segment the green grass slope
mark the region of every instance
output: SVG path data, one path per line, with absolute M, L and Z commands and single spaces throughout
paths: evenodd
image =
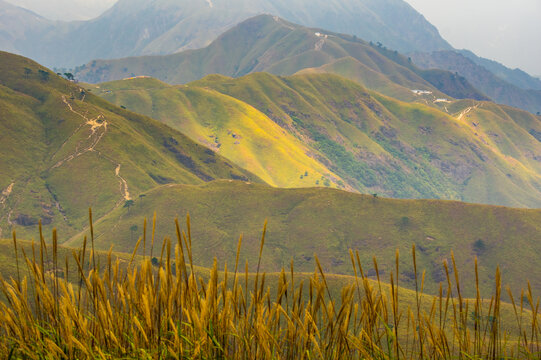
M 282 187 L 303 187 L 316 186 L 316 182 L 323 177 L 335 185 L 343 182 L 312 155 L 313 150 L 265 115 L 248 104 L 213 90 L 189 86 L 171 86 L 151 78 L 141 78 L 100 84 L 92 88 L 94 93 L 119 106 L 124 106 L 133 111 L 159 120 L 220 154 L 239 166 L 257 175 L 270 185 Z
M 255 270 L 264 219 L 269 220 L 261 269 L 268 272 L 278 271 L 294 260 L 296 271 L 309 272 L 314 270 L 314 253 L 318 256 L 325 272 L 340 274 L 351 274 L 351 266 L 348 249 L 358 250 L 366 273 L 373 277 L 375 273 L 372 261 L 373 256 L 377 257 L 382 278 L 386 282 L 394 266 L 395 252 L 399 248 L 401 255 L 401 285 L 411 288 L 415 286 L 412 276 L 411 245 L 416 244 L 419 268 L 427 270 L 425 288 L 430 292 L 436 292 L 439 282 L 446 282 L 442 261 L 451 261 L 450 254 L 454 252 L 460 276 L 465 280 L 464 291 L 470 296 L 475 295 L 473 258 L 478 255 L 481 290 L 491 293 L 496 266 L 501 265 L 504 282 L 517 291 L 526 286 L 525 279 L 529 279 L 537 294 L 541 289 L 541 271 L 538 265 L 538 255 L 541 250 L 541 210 L 517 209 L 433 200 L 394 200 L 322 188 L 300 189 L 278 189 L 263 185 L 224 181 L 216 181 L 201 185 L 167 185 L 150 191 L 129 210 L 118 208 L 95 224 L 96 247 L 107 250 L 113 242 L 115 251 L 131 251 L 139 237 L 143 236 L 143 220 L 148 219 L 146 238 L 147 250 L 151 235 L 153 213 L 157 216 L 155 239 L 158 244 L 166 237 L 176 239 L 174 219 L 179 217 L 181 228 L 186 231 L 185 215 L 190 212 L 194 264 L 211 267 L 214 256 L 231 268 L 235 262 L 238 237 L 243 234 L 240 265 L 249 260 L 251 270 Z M 75 246 L 81 243 L 84 232 L 72 238 L 66 245 Z
M 367 90 L 353 82 L 330 74 L 299 75 L 290 77 L 278 77 L 267 74 L 252 74 L 238 79 L 210 76 L 189 85 L 211 88 L 241 100 L 257 108 L 285 129 L 302 139 L 320 155 L 320 160 L 351 186 L 362 192 L 402 198 L 437 198 L 461 200 L 471 202 L 513 206 L 539 207 L 541 203 L 541 175 L 538 158 L 541 148 L 541 143 L 533 136 L 541 131 L 539 118 L 521 110 L 498 106 L 490 102 L 458 101 L 454 103 L 441 102 L 436 104 L 442 111 L 420 104 L 402 102 Z M 483 109 L 495 109 L 495 113 L 484 113 L 487 120 L 483 122 L 485 136 L 481 136 L 475 126 L 466 121 L 468 108 L 475 108 L 474 104 L 483 104 Z
M 163 56 L 134 57 L 115 60 L 96 60 L 78 69 L 77 76 L 80 80 L 93 83 L 120 79 L 138 75 L 145 75 L 154 77 L 171 84 L 181 84 L 200 79 L 207 75 L 216 73 L 228 76 L 238 77 L 250 73 L 263 71 L 279 75 L 290 75 L 307 68 L 317 68 L 346 59 L 354 62 L 357 73 L 354 78 L 364 85 L 386 94 L 395 96 L 402 92 L 418 89 L 432 91 L 436 97 L 443 97 L 440 86 L 451 96 L 459 98 L 472 97 L 486 99 L 481 94 L 477 94 L 473 88 L 468 88 L 464 93 L 465 84 L 450 73 L 443 71 L 424 71 L 407 62 L 403 64 L 395 61 L 404 59 L 400 56 L 387 54 L 383 49 L 351 36 L 302 27 L 268 15 L 261 15 L 245 21 L 223 34 L 206 48 L 195 50 L 188 50 L 175 54 Z M 326 70 L 336 70 L 339 75 L 346 75 L 347 70 L 337 66 L 328 66 Z M 403 100 L 408 100 L 412 94 L 406 94 Z
M 526 171 L 539 174 L 541 170 L 541 157 L 538 148 L 541 142 L 541 118 L 523 110 L 490 102 L 481 102 L 462 100 L 444 105 L 446 109 L 450 112 L 464 124 L 469 127 L 470 131 L 484 143 L 492 148 L 510 161 L 516 161 L 515 166 L 521 164 Z
M 49 229 L 55 225 L 64 235 L 80 230 L 86 221 L 88 207 L 92 205 L 96 217 L 100 217 L 129 200 L 134 199 L 141 193 L 164 183 L 178 183 L 197 184 L 219 178 L 242 179 L 249 181 L 261 181 L 254 175 L 230 163 L 209 149 L 192 141 L 184 135 L 159 122 L 117 107 L 54 74 L 31 60 L 2 52 L 0 58 L 0 166 L 0 229 L 4 236 L 14 227 L 22 237 L 34 236 L 39 219 Z

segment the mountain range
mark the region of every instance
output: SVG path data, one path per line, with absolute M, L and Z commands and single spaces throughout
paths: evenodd
M 339 32 L 355 35 L 365 39 L 382 42 L 387 46 L 402 51 L 428 51 L 450 49 L 450 45 L 441 38 L 437 30 L 403 0 L 334 0 L 330 1 L 316 0 L 305 0 L 293 2 L 264 0 L 159 0 L 150 2 L 143 0 L 120 0 L 110 9 L 96 19 L 85 21 L 69 22 L 49 21 L 23 9 L 15 7 L 2 0 L 0 4 L 0 13 L 6 21 L 0 23 L 0 41 L 3 50 L 14 51 L 32 58 L 45 65 L 59 67 L 73 67 L 97 58 L 114 58 L 150 54 L 169 54 L 180 50 L 205 46 L 226 30 L 246 19 L 258 14 L 267 13 L 309 26 L 316 26 Z
M 113 60 L 97 60 L 76 69 L 75 76 L 82 81 L 93 83 L 121 79 L 138 75 L 151 76 L 171 84 L 181 84 L 196 80 L 210 74 L 219 74 L 236 77 L 255 72 L 266 72 L 278 75 L 290 75 L 300 71 L 329 72 L 354 79 L 364 86 L 404 100 L 414 100 L 418 98 L 411 89 L 420 89 L 431 92 L 433 99 L 454 96 L 460 98 L 488 99 L 463 79 L 449 72 L 437 70 L 420 70 L 396 52 L 387 50 L 382 46 L 368 43 L 352 36 L 325 32 L 323 30 L 306 28 L 269 15 L 260 15 L 245 21 L 223 34 L 206 48 L 181 52 L 176 54 L 160 56 L 136 57 Z
M 129 79 L 89 86 L 93 92 L 118 105 L 162 121 L 265 179 L 272 173 L 272 184 L 294 184 L 299 181 L 306 185 L 317 186 L 330 180 L 341 188 L 399 198 L 440 198 L 501 205 L 538 207 L 541 202 L 541 142 L 535 137 L 541 129 L 539 120 L 530 113 L 486 102 L 467 100 L 440 103 L 441 109 L 423 104 L 402 102 L 366 89 L 354 82 L 332 74 L 306 74 L 287 77 L 279 77 L 264 73 L 254 73 L 237 79 L 212 75 L 186 85 L 172 86 L 150 78 Z M 281 151 L 272 157 L 284 166 L 273 166 L 270 172 L 260 166 L 260 152 L 252 150 L 259 141 L 258 131 L 270 123 L 304 144 L 299 152 L 308 154 L 329 172 L 329 180 L 317 176 L 304 176 L 302 171 L 287 171 L 287 160 L 279 160 Z M 258 125 L 248 125 L 232 112 L 223 110 L 234 108 L 228 103 L 233 99 L 259 111 L 251 117 Z M 276 139 L 276 144 L 266 151 L 288 143 L 283 139 Z M 222 141 L 231 142 L 239 143 L 232 147 L 220 147 Z M 307 173 L 314 174 L 313 169 L 307 168 Z
M 541 81 L 519 70 L 512 71 L 495 62 L 477 57 L 470 52 L 464 51 L 460 52 L 450 51 L 438 51 L 429 53 L 414 53 L 410 55 L 414 62 L 421 67 L 427 69 L 444 69 L 458 74 L 466 78 L 473 86 L 481 91 L 496 102 L 520 108 L 535 113 L 541 112 Z
M 76 67 L 93 59 L 107 59 L 156 54 L 171 54 L 185 50 L 205 47 L 224 32 L 245 20 L 258 14 L 266 13 L 306 26 L 326 29 L 326 33 L 344 33 L 373 42 L 386 49 L 398 50 L 403 53 L 413 53 L 420 65 L 453 71 L 459 79 L 440 80 L 441 74 L 430 73 L 423 77 L 448 95 L 458 98 L 475 98 L 488 97 L 500 103 L 518 107 L 534 113 L 540 111 L 540 81 L 517 69 L 511 70 L 493 61 L 480 58 L 468 51 L 455 52 L 471 60 L 471 64 L 464 65 L 464 59 L 448 56 L 445 61 L 426 61 L 427 54 L 454 50 L 439 34 L 437 30 L 403 0 L 376 1 L 372 0 L 324 1 L 309 1 L 305 0 L 289 3 L 264 0 L 252 1 L 238 0 L 234 2 L 221 0 L 174 1 L 162 0 L 150 2 L 121 0 L 95 20 L 69 22 L 51 21 L 0 0 L 0 49 L 29 56 L 45 65 L 61 69 Z M 359 78 L 366 75 L 363 67 L 342 59 L 337 63 L 326 67 L 345 68 Z M 453 86 L 442 89 L 443 83 L 451 81 Z M 466 88 L 459 91 L 452 88 L 457 86 Z M 419 53 L 425 54 L 421 60 Z
M 180 84 L 199 79 L 203 76 L 216 73 L 236 77 L 255 72 L 263 71 L 278 75 L 289 75 L 297 73 L 333 73 L 354 80 L 368 88 L 405 101 L 421 100 L 411 90 L 419 90 L 432 93 L 431 100 L 446 98 L 489 100 L 527 110 L 535 114 L 541 106 L 541 81 L 519 70 L 510 70 L 495 62 L 480 58 L 469 52 L 446 50 L 429 53 L 416 52 L 405 56 L 378 43 L 369 43 L 352 36 L 303 27 L 272 16 L 262 15 L 246 20 L 220 36 L 206 48 L 186 51 L 170 55 L 135 57 L 112 60 L 96 60 L 75 69 L 76 76 L 83 81 L 94 83 L 142 75 L 152 76 L 172 84 Z
M 368 90 L 354 82 L 331 74 L 310 74 L 281 77 L 258 73 L 236 79 L 213 75 L 184 86 L 171 86 L 150 78 L 133 79 L 84 87 L 61 78 L 31 60 L 5 53 L 0 53 L 0 84 L 3 114 L 0 148 L 2 162 L 0 227 L 4 236 L 13 228 L 22 239 L 35 237 L 39 220 L 48 231 L 54 226 L 74 246 L 82 240 L 89 206 L 93 207 L 98 248 L 108 248 L 112 243 L 121 252 L 132 248 L 142 228 L 143 217 L 151 218 L 154 210 L 163 222 L 190 211 L 194 218 L 199 251 L 201 265 L 218 255 L 228 259 L 228 242 L 244 231 L 247 237 L 247 257 L 257 244 L 255 237 L 264 218 L 269 218 L 269 250 L 273 255 L 263 264 L 268 271 L 279 268 L 291 253 L 306 272 L 312 265 L 312 253 L 317 248 L 326 270 L 345 273 L 347 265 L 341 259 L 348 247 L 362 248 L 365 262 L 376 250 L 381 255 L 416 243 L 424 254 L 423 265 L 436 283 L 442 274 L 436 270 L 451 248 L 461 248 L 459 260 L 467 264 L 473 252 L 487 260 L 483 280 L 488 288 L 494 262 L 506 265 L 512 279 L 535 273 L 534 269 L 513 266 L 518 262 L 496 249 L 511 246 L 523 249 L 516 255 L 525 258 L 535 253 L 539 211 L 440 201 L 418 200 L 401 201 L 381 199 L 379 194 L 391 196 L 457 198 L 470 196 L 473 201 L 538 206 L 537 168 L 528 150 L 538 152 L 539 142 L 535 137 L 541 130 L 538 119 L 526 112 L 489 103 L 463 100 L 443 104 L 454 117 L 432 106 L 402 102 Z M 276 183 L 293 175 L 295 179 L 290 185 L 317 188 L 281 190 L 263 184 L 265 165 L 288 161 L 281 153 L 284 143 L 289 150 L 306 152 L 314 167 L 329 171 L 328 178 L 317 176 L 315 170 L 273 172 Z M 250 144 L 262 130 L 272 133 L 262 151 Z M 197 144 L 174 128 L 181 130 L 199 141 L 212 129 L 214 146 Z M 346 187 L 375 194 L 369 196 L 318 187 Z M 390 256 L 380 256 L 383 272 L 390 263 Z M 170 235 L 169 229 L 159 227 L 158 237 Z M 125 104 L 118 107 L 95 95 Z M 131 111 L 148 113 L 166 124 Z M 250 172 L 236 166 L 243 162 Z M 243 115 L 256 121 L 240 120 Z

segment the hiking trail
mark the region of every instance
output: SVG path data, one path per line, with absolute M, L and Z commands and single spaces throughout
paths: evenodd
M 122 193 L 124 198 L 126 201 L 131 200 L 131 196 L 130 195 L 128 186 L 127 182 L 120 174 L 121 164 L 117 164 L 117 166 L 115 170 L 115 175 L 120 179 L 120 183 L 121 193 Z
M 85 125 L 90 126 L 91 134 L 86 138 L 91 141 L 80 149 L 78 143 L 74 153 L 59 161 L 54 166 L 53 164 L 52 169 L 57 168 L 70 161 L 86 153 L 94 150 L 96 146 L 107 132 L 107 127 L 108 123 L 105 119 L 103 115 L 99 115 L 95 118 L 90 119 L 85 115 L 74 110 L 71 104 L 67 101 L 65 96 L 63 94 L 62 99 L 63 101 L 71 112 L 83 118 L 84 123 L 79 126 L 71 136 L 63 143 L 61 148 Z
M 478 108 L 479 106 L 479 104 L 477 104 L 474 106 L 468 107 L 461 112 L 457 117 L 457 120 L 461 120 L 468 114 L 472 111 Z

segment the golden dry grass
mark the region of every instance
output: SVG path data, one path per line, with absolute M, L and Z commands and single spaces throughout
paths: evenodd
M 217 261 L 205 275 L 193 263 L 191 230 L 189 218 L 184 232 L 176 221 L 176 242 L 166 238 L 159 249 L 155 250 L 154 226 L 141 238 L 128 262 L 123 262 L 110 251 L 104 264 L 94 251 L 93 227 L 90 228 L 90 243 L 62 260 L 55 231 L 48 247 L 41 233 L 39 246 L 21 247 L 14 236 L 15 259 L 23 251 L 28 275 L 23 276 L 24 266 L 18 263 L 16 277 L 9 280 L 0 278 L 0 287 L 6 300 L 0 303 L 0 354 L 7 358 L 34 359 L 304 359 L 468 359 L 537 358 L 541 355 L 539 301 L 535 302 L 530 290 L 516 302 L 510 293 L 512 304 L 502 304 L 500 271 L 496 273 L 494 294 L 486 302 L 478 291 L 476 299 L 462 299 L 456 263 L 444 264 L 448 285 L 440 287 L 439 297 L 423 295 L 424 275 L 417 271 L 415 247 L 412 252 L 417 287 L 415 292 L 400 288 L 396 274 L 400 273 L 398 251 L 389 284 L 368 279 L 356 253 L 349 251 L 355 275 L 353 280 L 337 289 L 333 275 L 325 274 L 318 261 L 316 271 L 309 277 L 295 273 L 294 265 L 278 274 L 250 273 L 239 265 L 238 257 L 233 269 L 218 270 Z M 266 227 L 262 236 L 258 265 L 263 257 Z M 515 320 L 502 315 L 502 309 L 513 312 Z M 136 256 L 141 249 L 150 256 Z M 453 267 L 455 279 L 451 279 L 449 267 Z M 512 327 L 502 323 L 516 320 Z M 74 263 L 77 271 L 69 275 Z M 238 254 L 242 245 L 242 237 L 238 244 Z

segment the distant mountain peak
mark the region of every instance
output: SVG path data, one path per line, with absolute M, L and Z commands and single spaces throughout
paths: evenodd
M 107 59 L 141 55 L 170 54 L 182 49 L 191 49 L 204 47 L 226 30 L 255 15 L 264 13 L 273 15 L 304 26 L 328 29 L 335 32 L 354 34 L 358 37 L 383 43 L 388 47 L 402 51 L 428 51 L 452 48 L 441 36 L 437 29 L 403 0 L 298 0 L 294 1 L 276 0 L 121 0 L 96 19 L 69 23 L 53 22 L 46 28 L 34 29 L 34 25 L 27 21 L 19 21 L 8 26 L 0 23 L 0 46 L 4 49 L 13 49 L 50 67 L 73 67 L 97 58 Z M 2 40 L 2 30 L 12 35 Z

